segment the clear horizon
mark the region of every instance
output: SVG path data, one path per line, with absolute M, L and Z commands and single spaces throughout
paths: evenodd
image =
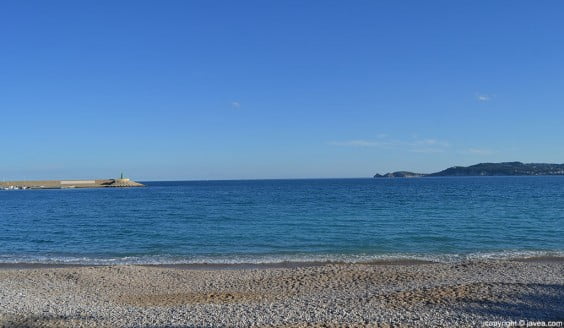
M 484 162 L 564 163 L 564 109 L 564 22 L 561 18 L 564 6 L 561 1 L 484 1 L 444 1 L 268 2 L 207 2 L 99 1 L 13 2 L 0 4 L 1 45 L 0 60 L 0 180 L 80 179 L 117 177 L 121 172 L 138 181 L 316 178 L 361 178 L 392 171 L 435 172 L 455 165 L 466 166 Z

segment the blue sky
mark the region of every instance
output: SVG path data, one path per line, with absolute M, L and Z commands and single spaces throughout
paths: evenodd
M 0 4 L 0 179 L 48 179 L 110 177 L 123 172 L 137 180 L 337 177 L 364 177 L 393 170 L 436 171 L 454 165 L 467 165 L 485 161 L 564 162 L 564 1 L 137 1 L 5 1 Z

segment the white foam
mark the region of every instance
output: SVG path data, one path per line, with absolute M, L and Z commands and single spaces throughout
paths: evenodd
M 175 256 L 171 255 L 153 256 L 132 256 L 108 258 L 100 257 L 54 256 L 36 256 L 0 255 L 0 263 L 23 263 L 46 264 L 70 264 L 93 265 L 115 265 L 119 264 L 132 265 L 142 265 L 149 264 L 153 265 L 164 264 L 168 265 L 175 264 L 261 264 L 292 263 L 333 262 L 356 263 L 376 261 L 411 260 L 416 260 L 445 263 L 450 263 L 471 260 L 496 260 L 541 257 L 564 257 L 564 251 L 509 251 L 485 252 L 480 252 L 465 254 L 415 254 L 401 253 L 379 254 L 310 254 L 272 255 L 254 255 L 250 254 L 240 255 L 210 256 Z

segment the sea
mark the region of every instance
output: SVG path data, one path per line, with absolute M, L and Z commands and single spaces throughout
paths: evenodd
M 0 263 L 93 264 L 165 264 L 321 262 L 362 262 L 380 260 L 408 259 L 445 262 L 484 258 L 493 259 L 564 255 L 564 177 L 450 177 L 399 179 L 327 179 L 145 182 L 146 188 L 121 188 L 0 191 Z

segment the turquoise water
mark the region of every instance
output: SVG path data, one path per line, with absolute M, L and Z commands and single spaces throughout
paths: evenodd
M 97 263 L 221 263 L 340 260 L 345 261 L 397 258 L 416 258 L 448 261 L 476 257 L 502 257 L 544 255 L 563 255 L 564 249 L 564 177 L 454 177 L 449 178 L 387 179 L 273 180 L 238 181 L 147 182 L 147 188 L 125 189 L 41 190 L 0 191 L 0 262 Z

